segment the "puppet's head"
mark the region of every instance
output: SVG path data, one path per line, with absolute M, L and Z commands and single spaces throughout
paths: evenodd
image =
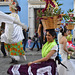
M 17 1 L 18 0 L 15 0 L 11 1 L 11 3 L 9 5 L 11 9 L 11 10 L 20 11 L 21 11 L 21 9 Z

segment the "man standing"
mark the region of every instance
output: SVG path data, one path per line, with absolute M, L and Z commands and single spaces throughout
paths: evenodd
M 25 49 L 28 38 L 28 34 L 29 28 L 27 30 L 25 29 L 22 30 L 23 32 L 24 37 L 23 42 L 23 48 L 25 52 L 26 50 Z
M 43 39 L 44 34 L 43 33 L 43 25 L 40 19 L 39 22 L 38 32 L 40 44 L 40 49 L 42 49 Z

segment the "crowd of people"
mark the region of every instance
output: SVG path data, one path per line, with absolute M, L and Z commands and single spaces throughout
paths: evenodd
M 26 62 L 26 58 L 25 54 L 26 50 L 26 45 L 28 41 L 28 46 L 29 50 L 33 51 L 34 46 L 36 45 L 37 47 L 37 51 L 40 51 L 41 49 L 42 54 L 41 52 L 42 58 L 37 60 L 36 60 L 32 62 L 28 62 L 28 64 L 22 65 L 14 65 L 9 68 L 7 72 L 9 73 L 7 74 L 14 75 L 26 75 L 24 74 L 29 75 L 75 75 L 74 70 L 75 72 L 75 63 L 74 65 L 75 59 L 69 59 L 69 60 L 67 59 L 68 55 L 68 54 L 72 55 L 72 52 L 68 51 L 68 47 L 72 47 L 75 51 L 75 47 L 72 42 L 72 37 L 71 30 L 69 30 L 65 27 L 61 27 L 59 28 L 59 32 L 57 36 L 56 33 L 57 31 L 54 29 L 44 29 L 43 25 L 41 20 L 39 20 L 39 26 L 37 30 L 35 28 L 35 33 L 33 37 L 28 36 L 29 28 L 27 29 L 26 25 L 25 25 L 22 23 L 20 21 L 19 15 L 17 14 L 21 9 L 17 1 L 15 0 L 13 1 L 17 4 L 16 5 L 12 5 L 15 3 L 12 2 L 9 6 L 9 8 L 11 12 L 11 14 L 7 15 L 0 11 L 0 19 L 2 19 L 1 22 L 1 30 L 0 28 L 1 32 L 0 31 L 1 39 L 1 50 L 3 54 L 3 57 L 6 57 L 7 56 L 6 49 L 9 54 L 11 56 L 9 57 L 13 60 L 9 63 L 15 63 L 17 64 L 20 59 L 20 56 L 24 56 L 23 57 Z M 55 60 L 56 58 L 57 57 L 58 57 L 57 59 L 60 64 L 57 64 Z M 62 60 L 59 59 L 59 56 L 58 54 L 60 54 Z M 31 48 L 31 44 L 33 40 L 33 45 Z M 18 72 L 15 71 L 17 70 Z M 40 42 L 40 46 L 39 44 Z

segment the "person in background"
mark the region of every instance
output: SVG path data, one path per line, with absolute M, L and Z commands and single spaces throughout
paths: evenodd
M 63 27 L 61 24 L 60 27 L 55 29 L 56 33 L 59 32 L 60 32 L 60 31 Z
M 30 46 L 32 41 L 30 36 L 29 38 L 28 36 L 28 47 L 30 50 L 31 47 Z
M 69 45 L 68 48 L 71 47 L 75 50 L 75 47 L 72 42 L 72 36 L 71 31 L 73 31 L 69 29 L 68 32 L 68 34 L 66 38 L 67 38 L 67 41 Z
M 26 31 L 26 29 L 23 29 L 23 33 L 24 37 L 23 42 L 23 47 L 24 51 L 26 51 L 25 47 L 26 49 L 27 40 L 28 42 L 28 37 L 29 27 Z
M 60 30 L 57 37 L 58 39 L 58 45 L 59 43 L 59 42 L 62 36 L 62 32 L 61 34 L 62 30 L 62 27 L 60 27 Z
M 47 41 L 46 35 L 46 31 L 45 28 L 43 32 L 44 32 L 43 40 L 43 44 L 45 44 Z
M 63 64 L 66 66 L 67 66 L 68 70 L 64 67 L 62 65 L 58 65 L 58 71 L 59 75 L 75 75 L 74 70 L 75 72 L 75 65 L 74 67 L 75 62 L 74 64 L 75 60 L 75 59 L 72 59 L 68 60 L 67 58 L 69 53 L 70 55 L 73 54 L 69 51 L 68 50 L 67 46 L 68 46 L 66 37 L 68 34 L 68 32 L 66 28 L 63 28 L 61 34 L 62 32 L 62 36 L 59 42 L 59 54 L 61 54 L 62 61 L 60 62 Z
M 72 45 L 72 36 L 70 28 L 68 31 L 68 36 L 66 37 L 69 44 L 71 43 Z
M 7 55 L 7 54 L 5 50 L 4 41 L 1 40 L 1 52 L 3 53 L 3 57 L 6 57 Z M 1 24 L 1 34 L 3 34 L 5 29 L 5 23 L 3 21 Z M 2 38 L 1 37 L 1 39 L 2 39 Z
M 42 49 L 43 41 L 44 36 L 43 29 L 43 25 L 40 19 L 39 22 L 38 33 L 40 45 L 40 49 Z
M 39 49 L 38 40 L 38 34 L 36 28 L 35 30 L 34 39 L 34 43 L 31 49 L 29 50 L 33 50 L 34 46 L 37 45 L 38 50 L 37 51 L 41 50 Z

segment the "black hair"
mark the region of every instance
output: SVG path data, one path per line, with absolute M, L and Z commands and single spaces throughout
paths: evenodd
M 15 11 L 21 11 L 21 6 L 20 8 L 19 4 L 17 0 L 13 0 L 13 2 L 16 2 L 16 6 L 17 10 Z
M 67 30 L 68 29 L 64 27 L 64 29 L 63 27 L 60 31 L 64 37 L 64 32 L 65 34 Z
M 27 37 L 30 39 L 31 39 L 31 37 Z
M 17 10 L 15 11 L 21 11 L 21 7 L 20 6 L 16 6 Z
M 73 31 L 70 29 L 68 29 L 68 31 Z
M 49 32 L 54 38 L 55 36 L 55 40 L 57 44 L 57 36 L 55 30 L 56 29 L 46 29 L 46 32 Z
M 56 33 L 54 29 L 46 29 L 46 32 L 49 32 L 54 38 L 54 35 L 56 39 Z

